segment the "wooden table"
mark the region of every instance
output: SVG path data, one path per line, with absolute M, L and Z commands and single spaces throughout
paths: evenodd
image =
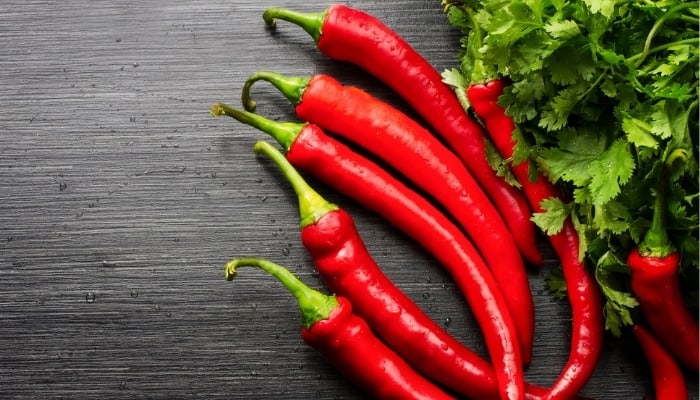
M 244 270 L 234 282 L 224 281 L 222 267 L 230 257 L 262 256 L 287 265 L 312 287 L 324 288 L 299 240 L 296 198 L 275 167 L 253 155 L 252 146 L 264 134 L 227 118 L 212 119 L 208 106 L 219 100 L 238 105 L 243 80 L 256 70 L 267 69 L 298 75 L 329 72 L 345 83 L 358 85 L 410 112 L 392 92 L 359 69 L 324 58 L 302 30 L 282 22 L 275 33 L 265 29 L 260 13 L 269 6 L 286 6 L 305 11 L 322 11 L 329 3 L 318 1 L 62 1 L 58 2 L 5 0 L 0 8 L 0 391 L 2 398 L 115 398 L 360 399 L 364 396 L 301 341 L 296 304 L 275 280 L 256 270 Z M 454 336 L 485 357 L 485 350 L 473 317 L 449 276 L 413 241 L 370 212 L 311 179 L 318 191 L 352 212 L 368 246 L 387 275 Z M 352 1 L 352 5 L 377 15 L 406 38 L 439 70 L 456 66 L 459 34 L 447 24 L 438 1 L 403 0 L 390 2 Z M 567 358 L 570 332 L 569 303 L 555 299 L 546 291 L 545 276 L 558 263 L 543 240 L 546 266 L 529 274 L 537 308 L 537 339 L 528 379 L 543 386 L 552 382 Z M 641 398 L 652 391 L 649 373 L 634 342 L 609 338 L 602 359 L 584 394 L 596 398 Z M 293 109 L 268 85 L 261 84 L 253 89 L 262 115 L 281 120 L 294 120 Z M 691 391 L 697 399 L 697 377 L 689 375 Z

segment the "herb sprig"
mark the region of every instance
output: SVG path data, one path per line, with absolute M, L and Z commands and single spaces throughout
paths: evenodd
M 623 326 L 632 323 L 636 301 L 629 292 L 624 261 L 629 250 L 639 243 L 651 222 L 655 195 L 664 195 L 670 239 L 683 256 L 682 273 L 695 289 L 697 282 L 698 250 L 698 133 L 699 19 L 698 2 L 666 0 L 653 1 L 601 0 L 443 0 L 448 22 L 462 31 L 459 68 L 444 72 L 445 81 L 455 87 L 458 95 L 469 85 L 505 78 L 509 83 L 498 102 L 517 123 L 515 162 L 531 161 L 553 182 L 559 184 L 570 197 L 571 202 L 549 199 L 542 204 L 544 211 L 532 217 L 545 233 L 557 233 L 568 216 L 572 218 L 582 238 L 582 253 L 590 262 L 606 299 L 607 329 L 619 336 Z M 672 154 L 682 151 L 685 157 L 669 163 Z M 661 179 L 667 189 L 662 194 L 655 191 Z M 467 96 L 460 96 L 463 105 L 468 108 Z M 548 281 L 557 288 L 556 277 Z

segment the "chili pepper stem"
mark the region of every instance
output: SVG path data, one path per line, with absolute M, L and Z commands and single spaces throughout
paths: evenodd
M 210 107 L 211 114 L 216 117 L 223 115 L 229 116 L 241 122 L 254 127 L 272 136 L 285 150 L 289 149 L 291 145 L 299 134 L 305 124 L 292 122 L 282 123 L 270 120 L 256 114 L 247 111 L 239 110 L 222 103 L 216 103 Z
M 664 207 L 663 194 L 662 192 L 657 191 L 654 203 L 654 208 L 651 226 L 645 235 L 643 240 L 640 244 L 639 249 L 640 253 L 646 256 L 653 256 L 661 258 L 675 251 L 673 246 L 665 229 Z
M 662 258 L 676 251 L 668 235 L 665 225 L 665 219 L 666 205 L 665 201 L 667 182 L 667 173 L 676 161 L 687 159 L 687 152 L 683 149 L 674 149 L 666 158 L 657 184 L 653 209 L 652 223 L 639 246 L 640 255 Z
M 251 112 L 255 110 L 256 104 L 250 97 L 250 90 L 255 82 L 262 80 L 270 83 L 274 86 L 295 106 L 300 102 L 303 94 L 309 81 L 309 77 L 297 77 L 287 76 L 271 71 L 259 71 L 250 76 L 245 82 L 242 91 L 242 96 L 241 98 L 244 109 Z
M 328 318 L 332 310 L 338 307 L 338 302 L 335 296 L 329 296 L 311 288 L 299 280 L 297 277 L 284 267 L 271 261 L 258 258 L 239 258 L 228 262 L 224 268 L 225 276 L 226 280 L 230 281 L 237 275 L 239 267 L 256 267 L 263 270 L 278 279 L 290 292 L 297 300 L 301 311 L 302 325 L 307 329 L 317 322 Z
M 325 215 L 332 211 L 338 210 L 338 206 L 327 201 L 307 183 L 294 167 L 289 163 L 282 153 L 267 142 L 263 141 L 258 141 L 254 147 L 255 154 L 264 154 L 274 162 L 280 169 L 291 185 L 298 197 L 298 202 L 300 218 L 300 226 L 303 228 L 316 222 Z
M 276 24 L 276 18 L 290 22 L 299 26 L 307 32 L 313 39 L 316 43 L 318 41 L 321 35 L 321 27 L 326 16 L 326 12 L 314 13 L 304 13 L 282 8 L 268 8 L 263 14 L 263 19 L 267 27 L 274 28 Z

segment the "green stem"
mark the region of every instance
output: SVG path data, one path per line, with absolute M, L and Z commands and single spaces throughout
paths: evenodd
M 578 104 L 586 98 L 603 80 L 609 71 L 613 70 L 612 69 L 611 67 L 608 67 L 603 70 L 592 84 L 587 88 L 585 92 L 580 95 L 576 101 L 576 104 Z
M 685 161 L 688 159 L 689 155 L 687 150 L 682 148 L 677 148 L 670 152 L 664 161 L 664 167 L 668 169 L 672 168 L 673 164 L 677 161 Z
M 338 206 L 331 203 L 326 200 L 307 183 L 300 174 L 281 153 L 277 149 L 267 142 L 263 141 L 258 141 L 254 147 L 254 151 L 258 154 L 263 154 L 270 158 L 280 169 L 290 184 L 297 195 L 299 208 L 300 222 L 300 226 L 303 228 L 316 222 L 325 215 L 333 211 L 338 210 Z
M 472 60 L 473 60 L 469 75 L 469 84 L 483 84 L 491 80 L 495 79 L 486 67 L 481 56 L 478 55 L 483 45 L 484 34 L 480 26 L 476 21 L 474 10 L 470 6 L 465 6 L 464 9 L 466 15 L 469 20 L 471 31 L 467 36 L 468 40 L 467 50 L 470 54 Z
M 657 186 L 653 212 L 652 222 L 640 245 L 639 251 L 643 254 L 661 258 L 676 251 L 668 235 L 665 224 L 665 201 L 667 182 L 667 173 L 676 161 L 687 159 L 688 155 L 687 150 L 678 147 L 669 153 L 664 162 Z
M 468 6 L 463 8 L 469 20 L 471 30 L 474 34 L 476 39 L 475 48 L 480 49 L 483 44 L 483 37 L 484 35 L 481 28 L 480 24 L 477 23 L 474 11 L 471 7 Z
M 285 76 L 281 74 L 270 71 L 260 71 L 250 76 L 245 82 L 242 91 L 242 102 L 244 109 L 251 112 L 255 110 L 256 104 L 250 97 L 250 89 L 254 83 L 261 80 L 269 82 L 274 86 L 295 106 L 299 104 L 310 79 L 309 77 L 295 77 Z
M 270 120 L 253 113 L 236 109 L 222 103 L 216 103 L 210 107 L 211 114 L 216 117 L 223 115 L 229 116 L 241 122 L 254 127 L 270 135 L 286 150 L 287 152 L 306 124 L 300 123 L 291 123 L 293 122 L 282 123 Z
M 645 57 L 651 54 L 668 49 L 669 48 L 677 45 L 690 44 L 694 44 L 700 41 L 700 38 L 696 37 L 694 38 L 690 38 L 668 43 L 663 44 L 655 47 L 648 50 L 647 54 L 641 53 L 631 56 L 625 59 L 625 61 L 629 62 L 637 60 L 643 56 Z M 636 66 L 638 66 L 642 63 L 638 60 Z
M 652 223 L 649 229 L 646 233 L 639 249 L 641 254 L 661 258 L 673 252 L 674 250 L 665 228 L 665 212 L 663 199 L 664 195 L 663 191 L 657 190 L 653 212 Z
M 699 99 L 696 98 L 687 108 L 689 110 L 697 110 L 698 105 L 699 103 Z M 697 88 L 697 84 L 696 82 L 696 86 Z
M 649 53 L 651 47 L 651 43 L 653 39 L 658 31 L 668 19 L 672 17 L 680 11 L 689 8 L 697 6 L 697 3 L 693 2 L 679 4 L 669 10 L 657 20 L 650 30 L 645 41 L 645 44 L 639 60 L 636 62 L 638 67 L 645 59 Z
M 302 325 L 307 329 L 319 321 L 327 319 L 332 311 L 338 306 L 338 302 L 335 296 L 326 295 L 309 287 L 301 281 L 285 267 L 270 261 L 258 258 L 240 258 L 230 261 L 225 265 L 224 270 L 226 279 L 230 281 L 238 274 L 238 268 L 243 267 L 256 267 L 263 270 L 278 279 L 290 292 L 296 298 L 300 308 L 301 313 Z
M 304 29 L 317 43 L 322 33 L 322 26 L 326 17 L 327 11 L 316 13 L 304 13 L 282 8 L 268 8 L 263 14 L 263 19 L 269 28 L 274 28 L 276 24 L 276 19 L 280 19 L 297 25 Z
M 683 15 L 678 18 L 681 20 L 681 21 L 692 24 L 697 25 L 700 23 L 700 19 L 699 19 L 696 17 L 688 15 Z

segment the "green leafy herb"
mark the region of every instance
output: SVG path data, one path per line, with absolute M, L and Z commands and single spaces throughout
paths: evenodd
M 632 323 L 635 301 L 625 284 L 624 260 L 631 249 L 639 244 L 650 225 L 656 189 L 663 180 L 668 234 L 674 247 L 683 255 L 683 268 L 698 267 L 698 67 L 700 61 L 699 6 L 697 1 L 666 0 L 625 2 L 613 0 L 443 0 L 449 23 L 462 31 L 459 69 L 446 73 L 446 81 L 455 87 L 459 95 L 467 86 L 505 77 L 509 83 L 498 102 L 516 123 L 516 158 L 532 163 L 553 182 L 564 188 L 572 202 L 551 199 L 541 204 L 544 212 L 533 215 L 534 222 L 548 234 L 557 234 L 567 217 L 572 218 L 582 240 L 581 245 L 605 296 L 606 327 L 618 336 L 623 326 Z M 681 160 L 668 162 L 678 151 L 684 152 Z

